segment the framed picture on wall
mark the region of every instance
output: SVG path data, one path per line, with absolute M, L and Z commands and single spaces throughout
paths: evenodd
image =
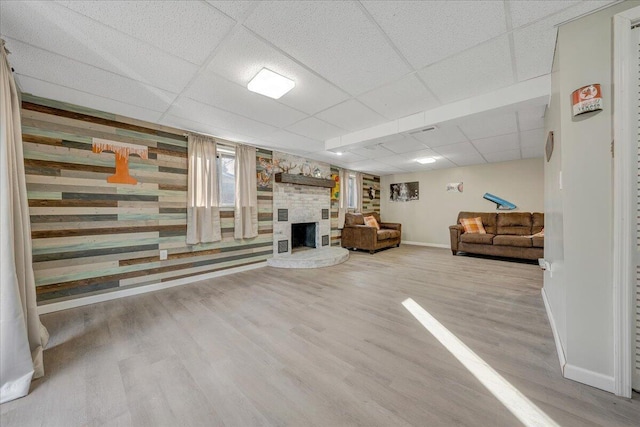
M 395 202 L 405 202 L 410 201 L 419 200 L 419 182 L 409 182 L 407 183 L 400 183 L 390 184 L 390 201 Z

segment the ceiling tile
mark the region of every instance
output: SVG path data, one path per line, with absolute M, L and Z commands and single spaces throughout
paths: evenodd
M 387 121 L 380 115 L 371 110 L 356 100 L 352 99 L 342 103 L 316 114 L 317 117 L 335 125 L 350 131 L 355 131 L 364 129 Z
M 393 153 L 385 148 L 381 145 L 372 145 L 374 146 L 355 148 L 349 149 L 350 152 L 357 154 L 364 157 L 368 159 L 376 159 L 393 155 Z
M 513 32 L 514 47 L 518 82 L 550 73 L 553 61 L 557 31 L 556 26 L 563 22 L 611 3 L 611 1 L 579 1 L 573 6 L 563 10 L 529 26 L 517 30 Z M 533 2 L 521 2 L 525 3 L 535 3 Z M 534 2 L 538 3 L 548 3 L 546 2 Z
M 349 163 L 345 165 L 346 168 L 382 176 L 383 175 L 387 175 L 393 173 L 398 173 L 403 171 L 400 168 L 385 164 L 375 160 L 364 160 L 357 162 Z
M 35 48 L 12 39 L 6 38 L 7 47 L 12 53 L 11 62 L 18 75 L 23 75 L 68 88 L 134 105 L 156 111 L 164 111 L 175 98 L 175 94 L 78 62 L 59 55 Z
M 514 112 L 499 114 L 480 114 L 461 119 L 459 127 L 469 139 L 475 140 L 491 136 L 500 135 L 517 132 L 517 128 L 516 117 Z
M 326 151 L 322 151 L 316 152 L 310 154 L 310 157 L 322 161 L 332 164 L 337 164 L 348 163 L 358 161 L 365 160 L 365 158 L 356 154 L 349 152 L 344 152 L 339 156 L 334 152 L 330 151 Z
M 544 117 L 546 106 L 544 105 L 518 111 L 518 123 L 520 131 L 523 131 L 541 128 L 544 127 Z
M 163 89 L 175 92 L 181 91 L 197 71 L 197 66 L 170 55 L 161 50 L 134 39 L 85 17 L 72 12 L 53 2 L 38 3 L 36 8 L 33 2 L 10 2 L 3 4 L 1 25 L 3 35 L 60 55 Z M 32 24 L 28 26 L 23 25 L 26 20 Z M 30 70 L 21 70 L 28 75 Z
M 558 12 L 581 2 L 580 1 L 560 0 L 531 1 L 509 0 L 509 5 L 511 16 L 512 28 L 517 28 Z
M 549 25 L 547 21 L 543 21 L 517 31 L 513 33 L 515 55 L 518 81 L 522 81 L 550 73 L 552 66 L 557 33 L 557 29 Z
M 519 150 L 518 133 L 510 134 L 497 136 L 475 140 L 472 141 L 473 144 L 483 156 L 489 160 L 486 154 L 491 153 L 500 152 L 510 150 Z
M 483 164 L 487 163 L 485 159 L 481 155 L 476 153 L 477 154 L 467 154 L 459 156 L 451 157 L 447 157 L 450 161 L 454 162 L 458 166 L 467 166 L 479 164 Z
M 344 130 L 314 117 L 309 117 L 294 124 L 287 127 L 287 130 L 310 138 L 323 141 L 327 139 L 343 135 L 348 132 Z
M 443 169 L 447 168 L 456 167 L 456 164 L 449 160 L 445 158 L 440 158 L 442 159 L 438 159 L 435 163 L 431 164 L 430 163 L 431 168 L 435 170 L 438 169 Z
M 535 158 L 544 157 L 545 153 L 544 147 L 545 146 L 542 145 L 538 146 L 533 146 L 523 147 L 521 151 L 522 153 L 522 158 Z
M 434 151 L 448 158 L 453 160 L 458 157 L 470 156 L 479 154 L 477 149 L 469 142 L 463 142 L 463 143 L 441 146 L 434 148 Z
M 504 35 L 470 50 L 461 53 L 421 70 L 419 74 L 433 92 L 443 103 L 447 103 L 486 93 L 513 84 L 514 80 L 508 36 Z
M 294 80 L 296 84 L 295 88 L 278 100 L 281 103 L 305 112 L 309 114 L 313 114 L 345 100 L 349 95 L 327 82 L 293 60 L 262 41 L 243 28 L 238 26 L 220 48 L 209 65 L 208 69 L 244 87 L 263 68 L 267 68 Z
M 388 119 L 392 120 L 418 112 L 430 109 L 440 105 L 436 98 L 430 93 L 413 73 L 393 83 L 371 91 L 358 97 L 360 101 Z
M 81 106 L 101 111 L 133 118 L 140 120 L 157 123 L 162 113 L 111 99 L 79 91 L 40 80 L 34 79 L 27 76 L 17 76 L 17 80 L 23 93 L 28 93 L 36 95 L 40 97 L 51 99 Z
M 506 150 L 508 151 L 503 151 L 488 153 L 484 154 L 484 156 L 490 164 L 491 163 L 516 160 L 521 159 L 520 150 Z
M 120 1 L 116 3 L 107 1 L 64 1 L 60 3 L 73 10 L 165 51 L 196 64 L 201 65 L 234 25 L 234 21 L 203 2 L 185 1 Z M 70 27 L 67 22 L 65 27 Z
M 272 126 L 252 120 L 248 118 L 229 112 L 220 109 L 185 97 L 181 97 L 173 104 L 167 113 L 169 114 L 205 124 L 211 124 L 216 127 L 240 134 L 261 138 L 277 129 Z
M 321 75 L 351 94 L 356 95 L 400 77 L 411 71 L 399 57 L 375 24 L 370 20 L 355 2 L 330 2 L 314 1 L 308 2 L 281 1 L 261 3 L 243 24 L 298 60 L 317 71 Z
M 520 139 L 522 147 L 544 147 L 546 143 L 546 137 L 544 129 L 540 128 L 541 129 L 537 129 L 521 132 L 520 135 Z
M 467 137 L 463 134 L 457 126 L 449 125 L 438 125 L 435 130 L 422 132 L 411 134 L 415 139 L 425 144 L 431 148 L 445 145 L 461 143 L 461 142 L 468 141 Z
M 295 110 L 272 99 L 250 91 L 246 88 L 209 72 L 203 72 L 183 95 L 206 104 L 210 105 L 277 127 L 285 127 L 306 117 L 305 113 Z
M 503 3 L 495 1 L 428 1 L 422 2 L 366 1 L 362 3 L 411 64 L 416 68 L 421 68 L 462 51 L 505 32 L 506 26 Z
M 215 1 L 213 0 L 205 0 L 210 4 L 238 22 L 243 22 L 258 2 L 257 1 L 235 0 L 232 1 L 228 0 Z
M 422 143 L 410 137 L 401 135 L 394 135 L 397 137 L 393 140 L 388 142 L 381 143 L 383 147 L 395 153 L 399 154 L 412 152 L 426 149 L 428 147 Z
M 302 136 L 283 130 L 278 130 L 261 138 L 275 148 L 286 149 L 294 149 L 309 152 L 316 152 L 324 149 L 324 144 L 322 141 L 316 140 Z
M 162 119 L 161 124 L 177 128 L 213 136 L 235 142 L 251 142 L 254 138 L 250 136 L 242 134 L 215 126 L 214 126 L 209 123 L 202 123 L 182 117 L 175 116 L 167 113 Z

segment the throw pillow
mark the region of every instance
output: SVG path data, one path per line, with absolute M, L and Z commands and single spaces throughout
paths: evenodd
M 460 224 L 463 226 L 465 233 L 476 234 L 487 234 L 483 226 L 482 221 L 480 217 L 474 218 L 464 218 L 460 219 Z
M 375 217 L 371 216 L 366 216 L 368 217 L 364 217 L 365 225 L 369 226 L 370 227 L 374 227 L 378 230 L 380 230 L 380 227 Z
M 544 237 L 544 227 L 541 231 L 531 236 L 534 237 Z

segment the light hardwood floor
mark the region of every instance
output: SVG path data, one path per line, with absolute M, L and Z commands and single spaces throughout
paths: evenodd
M 449 250 L 402 245 L 376 254 L 352 253 L 349 261 L 337 266 L 313 270 L 283 270 L 269 267 L 152 293 L 42 316 L 52 338 L 45 354 L 46 377 L 33 382 L 31 395 L 1 406 L 1 426 L 339 426 L 505 426 L 520 425 L 517 419 L 429 334 L 400 303 L 410 296 L 561 426 L 601 426 L 640 425 L 640 395 L 630 401 L 562 378 L 551 332 L 540 295 L 542 273 L 535 265 L 451 255 Z

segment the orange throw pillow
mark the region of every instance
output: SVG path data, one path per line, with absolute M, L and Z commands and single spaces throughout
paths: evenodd
M 482 221 L 480 217 L 474 218 L 466 218 L 460 219 L 460 224 L 463 226 L 465 233 L 476 234 L 487 234 L 483 226 Z
M 364 217 L 365 225 L 369 226 L 370 227 L 374 227 L 378 230 L 380 230 L 380 227 L 375 217 L 371 216 L 366 216 L 368 217 Z

